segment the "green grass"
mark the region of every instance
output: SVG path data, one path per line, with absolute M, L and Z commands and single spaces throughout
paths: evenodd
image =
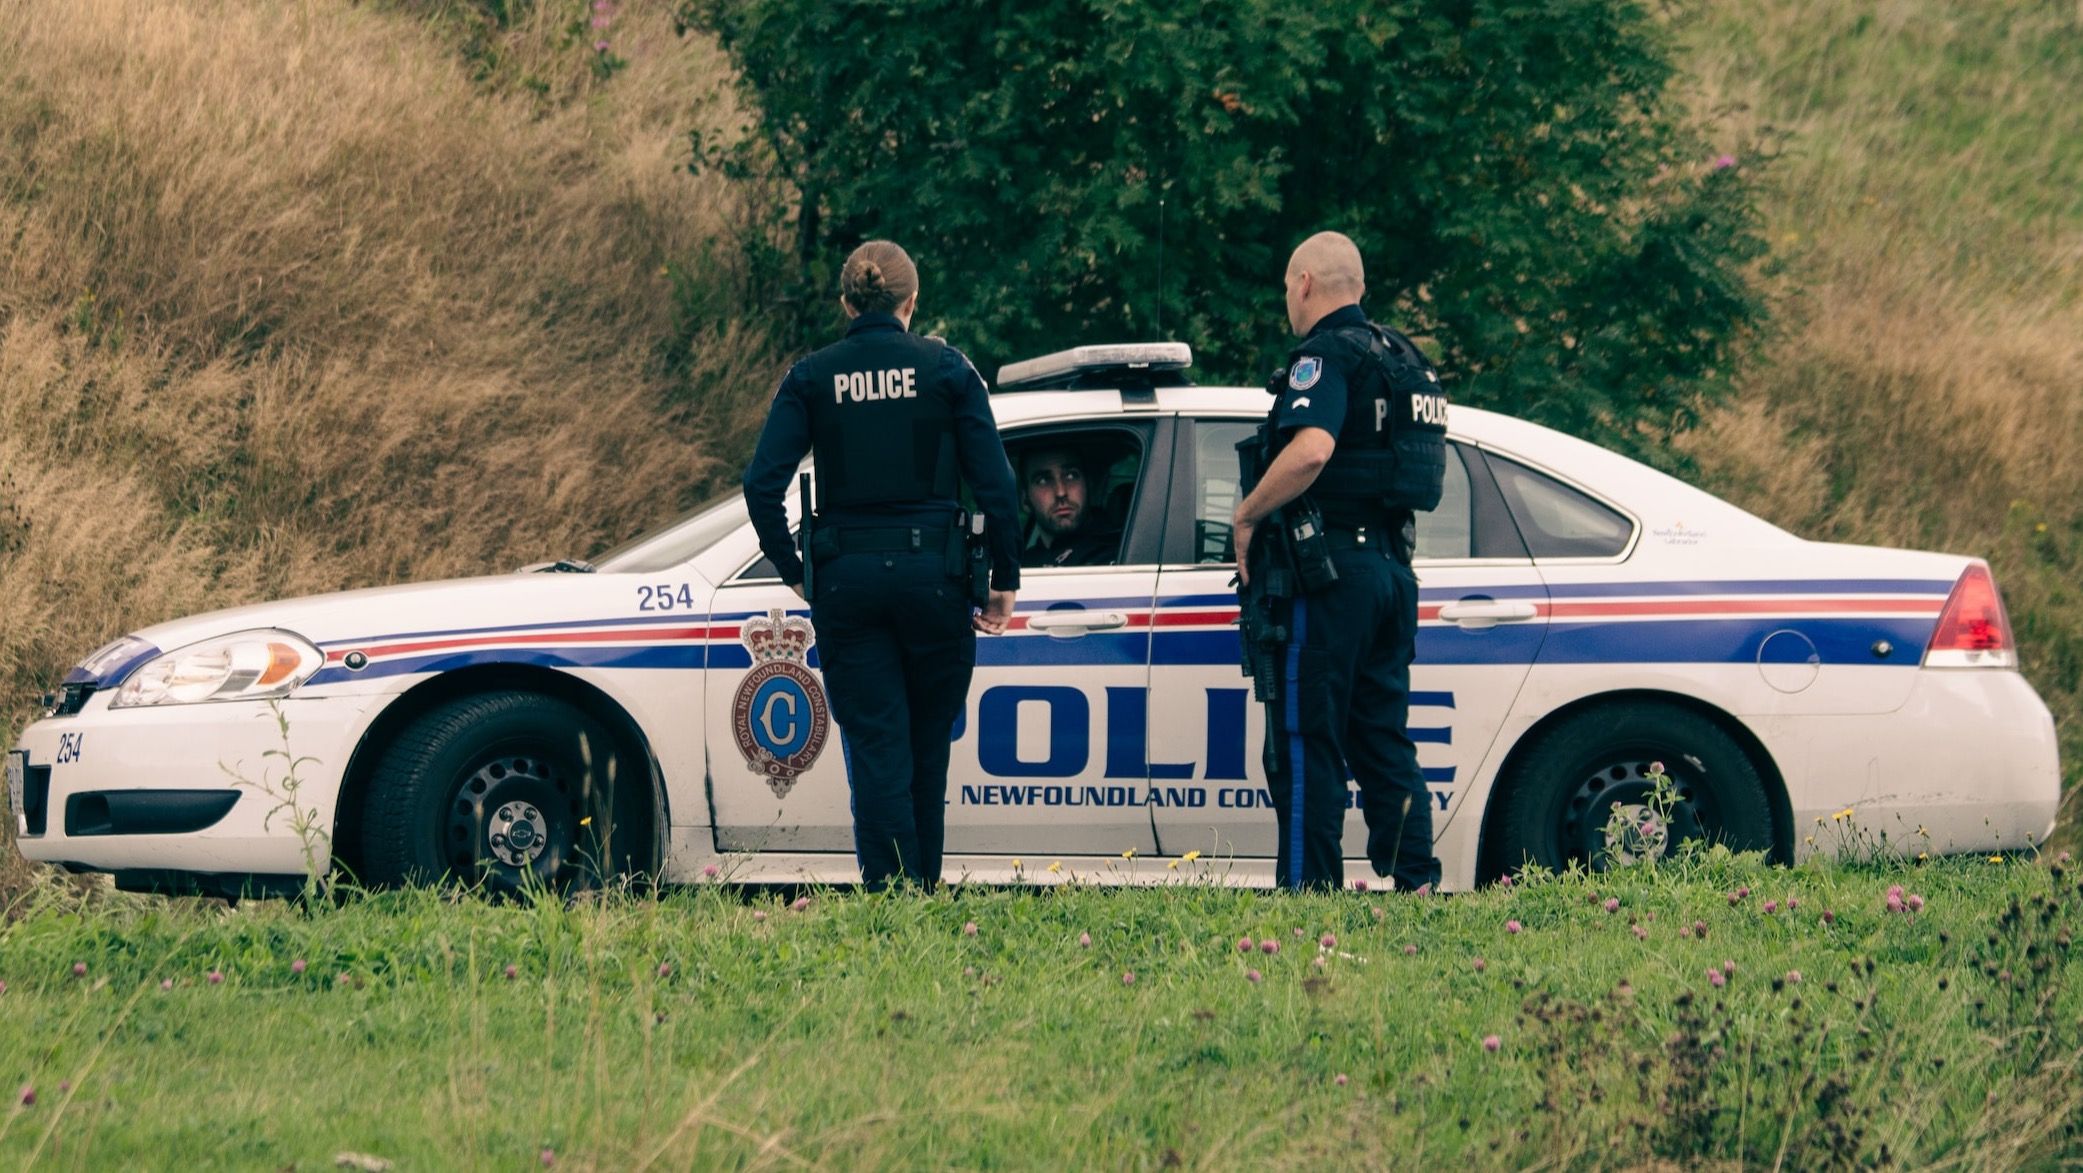
M 1611 1165 L 1665 1160 L 1815 1167 L 1864 1160 L 2018 1167 L 2083 1157 L 2082 999 L 2068 942 L 2083 925 L 2083 889 L 2073 872 L 2017 861 L 1778 869 L 1721 857 L 1620 877 L 1559 880 L 1448 898 L 1299 897 L 1192 887 L 1134 891 L 955 891 L 931 898 L 816 892 L 800 913 L 773 896 L 711 886 L 652 898 L 499 906 L 423 892 L 361 898 L 310 915 L 278 902 L 223 908 L 36 888 L 0 931 L 0 1087 L 35 1086 L 36 1103 L 0 1107 L 0 1167 L 314 1167 L 352 1150 L 417 1168 L 526 1168 L 551 1149 L 559 1169 L 784 1165 L 1004 1167 L 1337 1164 Z M 1929 901 L 1915 917 L 1884 911 L 1891 882 Z M 1277 955 L 1237 953 L 1239 935 L 1281 943 Z M 1706 979 L 1725 960 L 1736 966 L 1723 989 Z

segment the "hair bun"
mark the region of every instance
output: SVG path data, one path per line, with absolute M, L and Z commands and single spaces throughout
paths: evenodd
M 872 261 L 864 261 L 859 271 L 858 285 L 864 293 L 879 293 L 884 287 L 884 279 L 880 266 Z

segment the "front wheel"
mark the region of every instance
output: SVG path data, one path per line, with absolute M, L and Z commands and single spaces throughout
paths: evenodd
M 597 885 L 602 877 L 630 870 L 642 846 L 631 841 L 638 822 L 618 828 L 615 814 L 630 808 L 615 792 L 638 787 L 612 736 L 598 721 L 563 701 L 533 693 L 503 692 L 458 698 L 419 716 L 386 748 L 370 779 L 363 819 L 362 858 L 367 880 L 380 887 L 454 879 L 483 883 L 500 892 L 540 886 L 559 891 Z
M 1575 863 L 1596 870 L 1623 865 L 1646 853 L 1668 854 L 1688 839 L 1718 842 L 1738 851 L 1772 849 L 1773 819 L 1764 781 L 1749 755 L 1720 724 L 1697 712 L 1668 704 L 1629 702 L 1592 708 L 1566 718 L 1525 747 L 1500 781 L 1504 804 L 1494 832 L 1493 874 L 1507 872 L 1529 862 L 1559 871 Z M 1670 805 L 1660 818 L 1653 802 L 1652 766 L 1660 762 L 1670 780 Z

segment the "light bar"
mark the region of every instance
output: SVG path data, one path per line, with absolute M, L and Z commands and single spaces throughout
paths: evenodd
M 1088 345 L 1005 365 L 998 372 L 998 389 L 1007 390 L 1029 385 L 1071 381 L 1082 375 L 1107 370 L 1142 371 L 1176 371 L 1190 366 L 1192 361 L 1191 347 L 1182 341 L 1105 345 Z

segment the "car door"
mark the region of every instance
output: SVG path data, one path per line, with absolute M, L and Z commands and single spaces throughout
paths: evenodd
M 1154 626 L 1151 678 L 1152 790 L 1167 800 L 1152 806 L 1161 850 L 1169 855 L 1197 849 L 1205 856 L 1269 857 L 1275 853 L 1275 824 L 1263 764 L 1265 722 L 1239 666 L 1230 517 L 1238 497 L 1236 444 L 1258 427 L 1258 419 L 1182 419 L 1174 446 L 1174 488 Z M 1435 808 L 1435 831 L 1454 816 L 1466 782 L 1481 768 L 1540 648 L 1546 625 L 1544 587 L 1477 452 L 1456 440 L 1449 445 L 1448 473 L 1440 508 L 1420 517 L 1417 560 L 1421 612 L 1408 723 Z M 1364 856 L 1365 823 L 1349 817 L 1344 844 L 1349 857 Z
M 1081 421 L 1007 432 L 1006 443 L 1018 475 L 1026 452 L 1067 446 L 1090 454 L 1091 507 L 1123 526 L 1120 552 L 1105 565 L 1024 568 L 1013 625 L 1005 635 L 978 638 L 976 673 L 951 756 L 946 848 L 950 854 L 1080 855 L 1154 852 L 1147 759 L 1150 627 L 1164 520 L 1166 476 L 1173 424 L 1168 419 Z M 1023 532 L 1031 537 L 1034 519 L 1025 515 L 1023 486 Z

